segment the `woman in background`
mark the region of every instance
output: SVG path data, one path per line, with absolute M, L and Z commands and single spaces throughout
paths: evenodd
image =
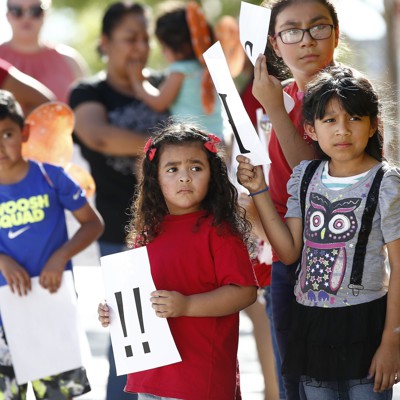
M 50 89 L 56 96 L 57 100 L 66 102 L 70 85 L 77 79 L 87 75 L 87 64 L 76 50 L 65 45 L 54 46 L 43 42 L 39 37 L 51 4 L 51 0 L 7 0 L 7 19 L 12 29 L 12 36 L 10 40 L 0 45 L 0 57 L 6 60 L 24 73 L 36 79 Z

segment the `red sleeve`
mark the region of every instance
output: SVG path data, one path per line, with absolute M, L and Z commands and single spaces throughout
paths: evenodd
M 4 81 L 8 75 L 8 72 L 12 65 L 3 59 L 0 58 L 0 87 L 2 87 Z
M 248 251 L 241 239 L 228 233 L 224 233 L 224 235 L 218 235 L 214 229 L 212 240 L 212 252 L 214 260 L 215 270 L 217 280 L 220 285 L 234 284 L 242 286 L 258 286 Z
M 241 98 L 245 109 L 250 118 L 252 123 L 253 123 L 254 127 L 257 127 L 257 123 L 256 110 L 259 108 L 263 108 L 261 104 L 258 101 L 253 95 L 252 92 L 253 80 L 249 80 L 249 82 L 248 83 L 244 89 L 241 94 Z

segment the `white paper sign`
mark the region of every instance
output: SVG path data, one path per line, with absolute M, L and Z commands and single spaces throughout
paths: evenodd
M 261 145 L 260 140 L 254 127 L 243 105 L 242 101 L 231 76 L 227 62 L 221 46 L 220 42 L 215 42 L 203 55 L 205 61 L 219 96 L 226 111 L 238 145 L 240 154 L 244 155 L 250 159 L 253 165 L 260 165 L 271 162 L 265 150 Z
M 254 66 L 259 54 L 264 54 L 267 43 L 270 20 L 271 10 L 265 7 L 251 4 L 242 1 L 241 6 L 239 19 L 240 39 L 242 45 L 246 53 Z M 285 92 L 283 92 L 285 109 L 288 113 L 293 109 L 295 104 L 293 98 Z
M 239 24 L 240 36 L 240 40 L 245 51 L 254 66 L 259 54 L 264 54 L 267 42 L 271 11 L 269 8 L 255 5 L 241 1 Z
M 27 382 L 81 367 L 82 365 L 80 346 L 80 338 L 81 334 L 78 317 L 76 297 L 71 270 L 64 272 L 61 286 L 57 292 L 52 294 L 40 286 L 38 278 L 31 278 L 32 289 L 27 296 L 20 296 L 11 292 L 9 286 L 0 287 L 0 310 L 18 384 L 23 384 Z
M 117 375 L 121 375 L 150 369 L 174 363 L 180 362 L 181 358 L 176 347 L 166 319 L 157 317 L 151 305 L 150 298 L 150 293 L 156 289 L 152 279 L 149 260 L 146 246 L 136 249 L 101 257 L 101 264 L 103 271 L 105 286 L 106 300 L 110 310 L 110 330 L 112 346 L 116 365 Z

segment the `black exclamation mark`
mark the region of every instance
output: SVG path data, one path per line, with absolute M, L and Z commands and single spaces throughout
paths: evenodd
M 145 333 L 143 316 L 141 302 L 140 294 L 140 290 L 138 287 L 133 289 L 134 295 L 139 321 L 140 326 L 142 334 L 144 334 Z M 148 342 L 142 342 L 144 353 L 150 353 L 150 349 L 149 344 Z
M 126 336 L 127 338 L 127 331 L 125 322 L 124 311 L 122 296 L 122 292 L 116 292 L 115 295 L 116 300 L 119 314 L 123 332 L 125 338 Z M 129 344 L 129 346 L 125 346 L 126 357 L 132 357 L 133 355 L 132 348 Z

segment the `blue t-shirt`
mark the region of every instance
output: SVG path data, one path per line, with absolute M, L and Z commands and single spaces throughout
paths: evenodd
M 34 161 L 29 161 L 29 170 L 26 176 L 20 182 L 9 185 L 0 185 L 0 253 L 8 255 L 25 268 L 31 277 L 39 276 L 46 262 L 52 254 L 68 240 L 68 236 L 64 209 L 74 211 L 85 205 L 87 201 L 84 192 L 65 172 L 61 167 L 48 164 L 40 164 Z M 0 286 L 7 284 L 4 276 L 0 272 Z M 70 260 L 67 265 L 65 270 L 73 268 Z

